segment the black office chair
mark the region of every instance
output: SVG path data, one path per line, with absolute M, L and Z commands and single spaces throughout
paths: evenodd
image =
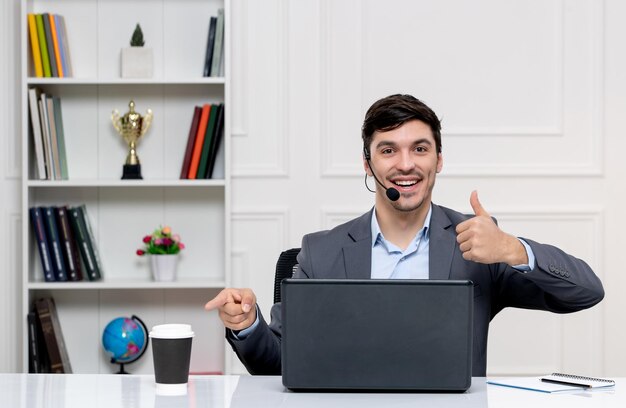
M 292 277 L 298 266 L 296 257 L 300 251 L 300 248 L 293 248 L 282 252 L 279 257 L 276 266 L 274 288 L 274 303 L 277 303 L 281 301 L 281 283 L 283 279 Z

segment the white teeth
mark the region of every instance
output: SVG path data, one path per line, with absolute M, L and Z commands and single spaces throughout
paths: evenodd
M 394 183 L 399 186 L 411 186 L 416 184 L 418 182 L 416 181 L 398 181 Z

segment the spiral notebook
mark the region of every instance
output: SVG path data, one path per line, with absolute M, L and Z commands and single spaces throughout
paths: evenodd
M 552 374 L 540 377 L 515 377 L 487 379 L 488 384 L 528 390 L 548 393 L 552 393 L 570 391 L 579 391 L 589 389 L 597 389 L 615 387 L 615 381 L 608 379 L 597 378 L 558 373 L 552 373 Z

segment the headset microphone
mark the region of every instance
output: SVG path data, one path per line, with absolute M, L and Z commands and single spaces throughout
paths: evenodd
M 364 156 L 375 180 L 381 187 L 385 189 L 386 197 L 391 201 L 396 201 L 400 198 L 400 194 L 398 190 L 392 187 L 388 188 L 378 180 L 371 165 L 369 152 L 364 148 Z M 371 191 L 367 185 L 367 173 L 366 176 L 366 187 Z

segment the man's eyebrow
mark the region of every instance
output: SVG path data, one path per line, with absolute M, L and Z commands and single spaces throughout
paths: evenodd
M 394 147 L 398 144 L 396 142 L 389 140 L 381 140 L 383 141 L 379 141 L 376 145 L 376 148 L 387 147 Z M 431 145 L 434 143 L 428 138 L 421 138 L 416 140 L 411 144 L 415 145 L 424 144 Z

